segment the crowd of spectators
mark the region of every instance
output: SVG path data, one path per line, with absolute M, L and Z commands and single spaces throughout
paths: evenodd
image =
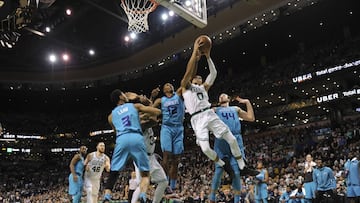
M 360 123 L 359 118 L 346 120 L 339 128 L 324 131 L 320 129 L 330 129 L 329 124 L 321 125 L 316 124 L 300 128 L 291 128 L 263 135 L 245 135 L 244 140 L 249 164 L 254 166 L 258 160 L 262 160 L 269 173 L 268 189 L 270 202 L 278 202 L 277 200 L 287 187 L 295 188 L 296 184 L 303 181 L 303 170 L 306 154 L 310 153 L 316 158 L 321 158 L 325 164 L 333 169 L 337 182 L 337 192 L 340 197 L 344 197 L 346 188 L 342 174 L 344 169 L 344 165 L 350 152 L 359 153 L 360 139 Z M 22 160 L 22 155 L 17 155 L 18 162 L 6 161 L 1 163 L 0 188 L 0 201 L 5 202 L 48 202 L 66 202 L 70 200 L 67 194 L 67 180 L 69 173 L 68 167 L 72 154 L 53 156 L 50 161 L 43 158 Z M 211 179 L 214 171 L 213 163 L 204 156 L 198 147 L 194 145 L 188 145 L 179 165 L 179 182 L 178 187 L 173 194 L 165 196 L 173 201 L 196 202 L 204 202 L 210 192 Z M 119 201 L 126 201 L 127 195 L 125 189 L 133 169 L 130 162 L 127 169 L 122 172 L 114 188 L 115 192 L 113 198 Z M 243 187 L 242 201 L 252 202 L 253 182 L 251 177 L 243 177 Z M 232 196 L 231 189 L 226 184 L 226 176 L 217 197 L 218 201 L 231 202 Z M 149 189 L 149 200 L 153 190 Z M 187 137 L 193 137 L 189 133 Z M 106 179 L 106 174 L 102 180 Z

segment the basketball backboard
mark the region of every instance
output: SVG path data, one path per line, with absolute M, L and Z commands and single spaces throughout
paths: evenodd
M 167 8 L 170 10 L 174 11 L 175 13 L 199 28 L 204 28 L 207 24 L 207 11 L 206 0 L 156 0 L 158 3 Z

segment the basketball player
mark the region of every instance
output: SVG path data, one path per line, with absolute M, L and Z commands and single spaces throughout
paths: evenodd
M 160 115 L 161 111 L 155 108 L 143 105 L 139 103 L 130 103 L 126 95 L 120 90 L 116 89 L 111 94 L 111 99 L 113 103 L 117 105 L 112 111 L 112 112 L 108 117 L 108 121 L 116 134 L 116 142 L 112 158 L 110 175 L 107 182 L 105 189 L 104 202 L 109 202 L 111 199 L 111 191 L 114 185 L 118 175 L 118 171 L 122 169 L 125 166 L 128 159 L 131 157 L 139 169 L 142 177 L 140 184 L 140 192 L 141 190 L 140 198 L 144 201 L 146 201 L 146 194 L 149 184 L 149 172 L 150 168 L 143 136 L 140 122 L 139 113 L 141 112 L 156 116 Z
M 141 113 L 140 118 L 141 126 L 143 130 L 143 135 L 149 160 L 150 170 L 150 181 L 157 185 L 154 195 L 153 199 L 153 203 L 159 203 L 163 196 L 168 183 L 165 171 L 164 170 L 157 160 L 154 153 L 155 149 L 155 144 L 156 138 L 152 129 L 153 126 L 158 125 L 158 119 L 154 116 L 147 114 Z M 131 98 L 132 98 L 131 102 L 135 103 L 139 102 L 145 105 L 152 105 L 152 102 L 146 96 L 128 92 L 127 91 L 126 95 L 132 95 Z M 133 194 L 131 201 L 132 203 L 136 203 L 139 198 L 140 192 L 140 187 L 137 187 Z M 141 180 L 139 168 L 134 163 L 137 178 L 137 182 L 140 182 Z
M 69 192 L 68 192 L 72 197 L 72 202 L 75 203 L 79 203 L 81 199 L 82 194 L 83 182 L 84 162 L 84 158 L 86 155 L 87 151 L 87 147 L 85 146 L 81 146 L 79 152 L 80 153 L 75 154 L 70 163 L 70 169 L 71 173 L 69 176 Z
M 355 157 L 352 153 L 348 155 L 351 159 L 347 160 L 347 161 L 344 166 L 346 178 L 347 192 L 347 199 L 348 197 L 350 203 L 360 203 L 360 166 L 359 161 L 356 156 Z
M 99 142 L 96 147 L 97 151 L 88 154 L 85 160 L 85 171 L 84 182 L 85 188 L 87 195 L 87 203 L 97 203 L 98 201 L 98 196 L 100 185 L 100 180 L 104 167 L 107 172 L 110 172 L 110 161 L 109 157 L 105 154 L 105 145 L 103 142 Z
M 309 155 L 306 155 L 306 158 L 304 170 L 304 181 L 305 197 L 304 202 L 307 203 L 312 203 L 315 198 L 315 194 L 316 186 L 313 180 L 313 172 L 316 165 L 316 163 L 314 162 L 312 157 L 311 154 L 307 154 Z
M 242 110 L 239 106 L 229 106 L 230 98 L 226 93 L 222 93 L 219 97 L 220 106 L 213 109 L 219 117 L 230 129 L 236 138 L 243 157 L 245 160 L 245 155 L 243 141 L 241 134 L 241 126 L 240 119 L 247 121 L 253 122 L 255 119 L 253 108 L 249 100 L 236 97 L 235 100 L 246 105 L 247 111 Z M 232 156 L 230 148 L 228 144 L 225 140 L 216 138 L 214 144 L 214 150 L 218 155 L 220 159 L 225 160 L 230 160 L 230 164 L 232 168 L 233 173 L 227 171 L 232 179 L 232 186 L 234 190 L 234 203 L 238 203 L 240 200 L 241 186 L 240 179 L 240 175 L 243 175 L 239 169 L 236 159 Z M 209 199 L 210 199 L 210 202 L 215 202 L 215 198 L 216 192 L 219 188 L 224 168 L 215 163 L 215 172 L 212 181 L 211 191 Z M 255 170 L 252 175 L 256 175 L 258 174 Z M 223 167 L 227 168 L 227 164 Z
M 160 203 L 161 200 L 163 196 L 168 183 L 165 171 L 157 160 L 154 153 L 155 149 L 155 140 L 154 133 L 152 129 L 153 128 L 148 128 L 144 130 L 143 134 L 150 164 L 150 178 L 151 182 L 157 185 L 155 190 L 153 199 L 152 203 Z M 134 193 L 132 198 L 131 203 L 136 203 L 139 198 L 140 191 L 140 187 L 137 187 Z M 137 178 L 138 176 L 140 179 L 140 172 L 137 166 L 135 164 L 135 170 L 137 174 Z
M 331 202 L 335 202 L 336 196 L 337 195 L 333 192 L 336 190 L 336 180 L 333 173 L 332 169 L 323 165 L 321 158 L 317 158 L 315 162 L 316 162 L 317 167 L 313 172 L 313 179 L 315 183 L 316 187 L 316 190 L 315 195 L 316 193 L 315 203 L 319 203 L 324 201 Z
M 261 203 L 265 203 L 269 202 L 267 200 L 268 196 L 267 183 L 269 179 L 268 173 L 266 169 L 264 168 L 263 167 L 263 163 L 262 161 L 258 161 L 257 164 L 257 169 L 259 172 L 259 174 L 255 176 L 255 183 L 256 181 L 255 188 L 255 202 L 258 203 L 263 202 Z
M 213 110 L 210 109 L 211 104 L 208 102 L 209 98 L 207 93 L 209 89 L 214 83 L 217 73 L 215 66 L 210 56 L 210 49 L 200 52 L 199 48 L 203 45 L 198 37 L 194 44 L 193 52 L 188 62 L 185 74 L 181 82 L 181 91 L 184 101 L 185 106 L 191 116 L 191 124 L 196 136 L 196 143 L 200 146 L 203 153 L 209 158 L 221 166 L 224 166 L 224 161 L 220 159 L 215 151 L 210 148 L 209 139 L 209 131 L 212 131 L 216 138 L 221 138 L 227 141 L 233 155 L 236 159 L 240 169 L 244 168 L 245 164 L 238 145 L 235 138 L 228 127 L 220 119 Z M 210 73 L 207 77 L 203 84 L 201 76 L 196 76 L 198 62 L 201 56 L 201 52 L 205 54 L 209 67 Z
M 159 98 L 154 101 L 153 107 L 157 107 L 161 105 L 162 118 L 162 122 L 160 134 L 160 141 L 161 147 L 163 154 L 163 166 L 165 170 L 169 176 L 170 182 L 170 189 L 175 190 L 176 188 L 177 174 L 180 155 L 183 153 L 184 149 L 183 139 L 184 137 L 184 130 L 183 123 L 185 111 L 184 106 L 183 100 L 175 90 L 172 84 L 166 83 L 163 87 L 163 92 L 165 96 Z

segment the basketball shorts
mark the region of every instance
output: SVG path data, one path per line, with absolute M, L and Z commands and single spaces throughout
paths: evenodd
M 216 114 L 212 109 L 210 109 L 203 112 L 197 114 L 191 117 L 191 124 L 196 136 L 198 142 L 199 141 L 208 141 L 209 139 L 209 131 L 212 131 L 215 137 L 218 138 L 222 138 L 222 136 L 226 131 L 230 132 L 230 131 L 228 127 Z
M 126 164 L 128 159 L 131 158 L 136 164 L 140 171 L 150 171 L 148 155 L 147 154 L 143 136 L 138 133 L 130 133 L 121 135 L 116 138 L 116 142 L 111 162 L 111 171 L 118 171 L 122 169 Z
M 69 176 L 69 195 L 73 195 L 71 196 L 78 194 L 78 193 L 82 193 L 83 181 L 82 176 L 80 175 L 76 175 L 78 176 L 78 180 L 76 182 L 73 180 L 73 176 L 71 173 Z
M 163 125 L 161 126 L 160 137 L 160 142 L 162 151 L 170 152 L 175 155 L 182 154 L 184 150 L 183 137 L 184 139 L 184 128 L 182 125 L 178 126 L 173 126 Z

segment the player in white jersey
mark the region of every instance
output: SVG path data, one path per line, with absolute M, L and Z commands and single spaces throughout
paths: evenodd
M 157 184 L 152 202 L 155 203 L 159 203 L 161 200 L 163 196 L 168 183 L 165 171 L 157 160 L 155 154 L 154 155 L 155 148 L 155 144 L 156 138 L 154 137 L 154 133 L 152 129 L 153 128 L 148 128 L 143 131 L 143 135 L 147 152 L 148 154 L 150 165 L 150 180 L 152 183 Z M 140 187 L 137 187 L 134 193 L 132 198 L 131 203 L 136 203 L 139 198 L 140 192 Z M 141 179 L 140 172 L 134 163 L 137 178 Z
M 104 167 L 107 172 L 110 172 L 110 161 L 109 157 L 105 154 L 105 145 L 102 141 L 97 144 L 97 151 L 88 154 L 85 160 L 84 166 L 85 165 L 86 166 L 85 171 L 84 181 L 84 185 L 87 195 L 87 203 L 97 203 L 98 201 L 98 195 L 100 187 L 100 180 Z
M 214 111 L 210 109 L 211 106 L 207 92 L 214 82 L 217 74 L 215 66 L 210 56 L 210 48 L 203 53 L 200 52 L 199 48 L 203 45 L 201 41 L 197 39 L 194 44 L 193 52 L 188 62 L 185 74 L 181 82 L 181 90 L 185 106 L 191 116 L 191 124 L 197 139 L 196 141 L 205 155 L 209 158 L 217 163 L 221 166 L 225 164 L 223 160 L 220 159 L 214 150 L 210 148 L 209 139 L 209 131 L 212 131 L 215 137 L 224 139 L 228 142 L 233 155 L 237 160 L 239 167 L 241 170 L 245 167 L 245 163 L 243 159 L 236 139 L 226 124 L 218 117 Z M 202 54 L 205 55 L 209 66 L 210 73 L 207 77 L 204 83 L 203 82 L 201 76 L 196 76 L 198 62 Z
M 168 183 L 165 171 L 157 160 L 154 153 L 155 149 L 155 141 L 156 141 L 152 127 L 158 124 L 158 119 L 153 116 L 149 116 L 149 114 L 141 113 L 140 118 L 141 126 L 143 130 L 143 134 L 146 150 L 148 154 L 150 169 L 150 181 L 153 183 L 157 184 L 157 185 L 153 199 L 153 203 L 159 203 L 163 196 Z M 130 96 L 132 102 L 139 102 L 145 105 L 152 105 L 152 101 L 145 97 L 147 96 L 137 94 L 132 92 L 125 93 Z M 139 199 L 144 201 L 144 197 L 141 197 L 140 190 L 140 186 L 138 186 L 134 192 L 130 203 L 136 203 Z M 137 178 L 139 183 L 141 178 L 140 172 L 134 163 Z

